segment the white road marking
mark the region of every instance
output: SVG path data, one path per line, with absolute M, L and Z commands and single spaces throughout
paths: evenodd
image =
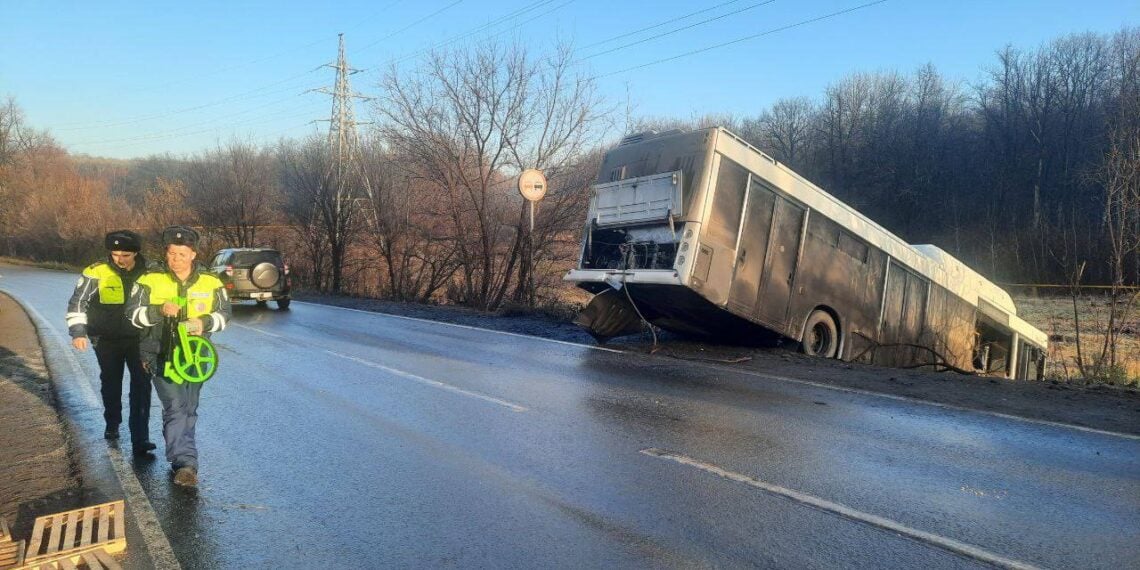
M 384 370 L 390 373 L 414 380 L 431 386 L 448 390 L 468 396 L 485 400 L 508 408 L 517 412 L 528 411 L 525 407 L 493 397 L 466 390 L 446 383 L 422 377 L 375 363 L 367 360 L 333 351 L 325 350 L 328 354 L 347 359 L 363 365 Z M 276 338 L 285 338 L 285 337 L 249 326 L 231 322 L 232 325 Z
M 1140 441 L 1140 435 L 1099 429 L 1061 422 L 1037 419 L 1017 415 L 960 406 L 860 389 L 852 388 L 747 370 L 692 361 L 686 361 L 698 366 L 721 371 L 734 372 L 751 376 L 804 385 L 829 390 L 875 397 L 951 410 L 981 414 L 1016 421 Z M 425 319 L 396 315 L 388 313 L 297 301 L 302 304 L 343 310 L 387 317 L 493 333 L 621 354 L 636 354 L 650 358 L 673 358 L 671 357 L 646 354 L 641 352 L 608 348 L 540 337 Z
M 266 331 L 253 327 L 234 322 L 230 322 L 228 326 L 232 326 L 253 331 L 258 333 L 272 337 L 281 339 L 286 338 L 282 335 L 280 335 Z
M 780 486 L 765 482 L 750 476 L 726 470 L 720 467 L 670 451 L 653 448 L 640 450 L 645 455 L 686 465 L 787 498 L 806 505 L 847 518 L 866 523 L 934 546 L 990 564 L 1001 567 L 1022 570 L 1035 570 L 1039 567 L 1020 561 L 1007 558 L 959 541 L 909 527 L 893 520 L 862 512 L 846 506 Z
M 181 568 L 168 539 L 164 533 L 153 508 L 140 482 L 133 472 L 126 464 L 120 451 L 108 447 L 107 454 L 114 473 L 124 491 L 126 504 L 132 509 L 147 550 L 156 568 L 177 570 Z M 59 333 L 51 323 L 46 319 L 31 305 L 21 302 L 22 307 L 34 318 L 38 330 L 48 334 L 41 334 L 41 342 L 52 342 L 62 354 L 66 355 L 74 376 L 78 380 L 87 404 L 96 409 L 102 409 L 102 404 L 90 382 L 90 375 L 85 374 L 79 361 L 68 346 L 64 346 Z
M 363 359 L 329 350 L 324 350 L 328 354 L 342 358 L 370 367 L 374 368 L 430 386 L 490 402 L 505 407 L 516 412 L 526 412 L 527 408 L 517 404 L 483 394 L 463 389 L 453 385 L 420 376 Z

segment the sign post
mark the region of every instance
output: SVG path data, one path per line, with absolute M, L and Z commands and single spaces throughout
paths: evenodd
M 530 229 L 526 237 L 526 245 L 524 266 L 526 278 L 523 280 L 528 292 L 528 303 L 533 304 L 533 296 L 534 286 L 533 282 L 534 246 L 533 231 L 534 233 L 536 204 L 545 196 L 547 189 L 547 181 L 541 170 L 535 169 L 526 169 L 519 175 L 518 186 L 521 195 L 529 202 L 530 210 Z
M 543 198 L 547 190 L 547 181 L 542 171 L 535 169 L 526 169 L 519 175 L 518 186 L 520 193 L 530 204 L 530 229 L 533 233 L 534 223 L 535 204 Z

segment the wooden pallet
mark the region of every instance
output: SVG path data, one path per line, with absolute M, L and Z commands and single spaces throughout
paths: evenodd
M 87 568 L 91 570 L 122 570 L 121 566 L 103 549 L 99 548 L 81 553 L 72 557 L 65 555 L 57 560 L 46 561 L 31 565 L 26 565 L 14 570 L 76 570 L 80 568 Z
M 0 542 L 0 570 L 5 570 L 13 568 L 20 564 L 24 555 L 24 545 L 23 541 L 4 540 Z
M 60 559 L 42 562 L 32 565 L 26 565 L 14 570 L 77 570 L 82 567 L 91 570 L 122 570 L 121 566 L 103 549 L 99 548 L 81 553 L 72 557 L 65 555 Z
M 82 563 L 92 568 L 118 568 L 109 555 L 124 551 L 126 547 L 124 501 L 120 500 L 112 502 L 36 518 L 32 535 L 27 548 L 27 554 L 20 569 L 60 568 L 70 568 Z
M 21 563 L 24 555 L 24 542 L 13 539 L 6 521 L 0 516 L 0 570 L 4 570 L 13 568 Z

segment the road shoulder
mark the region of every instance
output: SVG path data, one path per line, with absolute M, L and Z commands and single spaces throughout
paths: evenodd
M 0 513 L 11 525 L 16 538 L 29 536 L 35 517 L 82 506 L 85 493 L 73 450 L 73 443 L 57 411 L 56 398 L 35 327 L 21 306 L 6 294 L 0 292 L 0 451 Z

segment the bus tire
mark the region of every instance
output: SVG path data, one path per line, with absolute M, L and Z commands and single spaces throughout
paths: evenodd
M 827 358 L 837 358 L 839 342 L 838 328 L 833 317 L 824 310 L 815 310 L 809 317 L 806 323 L 801 344 L 801 349 L 806 355 Z

